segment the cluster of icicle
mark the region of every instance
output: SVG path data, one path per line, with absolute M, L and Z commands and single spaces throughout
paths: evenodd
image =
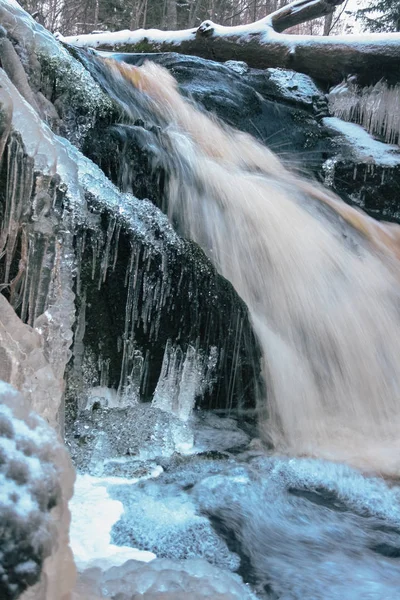
M 333 115 L 346 121 L 359 124 L 372 134 L 380 137 L 386 142 L 392 144 L 400 144 L 400 85 L 391 86 L 382 80 L 374 85 L 362 88 L 353 82 L 349 81 L 340 84 L 332 89 L 329 94 L 329 108 Z

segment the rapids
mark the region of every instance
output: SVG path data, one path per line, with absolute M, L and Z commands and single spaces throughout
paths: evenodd
M 132 118 L 150 116 L 164 131 L 164 151 L 168 155 L 169 173 L 166 201 L 169 217 L 186 235 L 200 244 L 222 275 L 230 281 L 249 307 L 253 325 L 263 352 L 263 367 L 267 393 L 260 393 L 258 408 L 261 433 L 279 451 L 300 456 L 305 455 L 343 461 L 368 471 L 396 477 L 400 470 L 400 311 L 398 227 L 376 222 L 323 189 L 288 171 L 278 157 L 247 134 L 226 127 L 179 94 L 176 83 L 167 70 L 151 62 L 135 67 L 106 58 L 92 67 L 108 92 Z

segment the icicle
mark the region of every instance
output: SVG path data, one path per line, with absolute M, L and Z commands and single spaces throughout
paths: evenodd
M 207 389 L 211 388 L 214 382 L 214 375 L 218 360 L 218 351 L 216 347 L 211 347 L 209 355 L 205 355 L 201 350 L 189 345 L 185 354 L 179 346 L 173 346 L 171 340 L 168 340 L 165 350 L 161 371 L 152 402 L 154 406 L 178 416 L 181 420 L 186 421 L 190 418 L 197 397 L 201 396 Z
M 111 263 L 111 258 L 110 256 L 111 252 L 112 240 L 114 235 L 116 224 L 116 218 L 112 217 L 109 222 L 107 230 L 106 239 L 105 249 L 103 249 L 99 280 L 98 283 L 98 289 L 101 289 L 101 284 L 105 282 L 110 263 Z
M 400 85 L 390 86 L 383 80 L 372 86 L 362 88 L 351 82 L 341 84 L 332 89 L 328 95 L 330 111 L 333 115 L 346 121 L 353 122 L 360 124 L 372 134 L 383 138 L 386 143 L 393 144 L 400 144 Z

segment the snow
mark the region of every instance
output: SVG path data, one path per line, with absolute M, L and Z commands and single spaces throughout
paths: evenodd
M 334 130 L 343 136 L 351 145 L 353 153 L 362 161 L 368 162 L 387 167 L 395 167 L 400 165 L 400 151 L 398 146 L 383 143 L 376 140 L 359 125 L 353 123 L 349 123 L 336 117 L 327 117 L 323 119 L 324 126 Z
M 279 68 L 269 68 L 267 70 L 270 80 L 276 84 L 280 91 L 287 99 L 311 105 L 315 99 L 321 97 L 322 93 L 321 92 L 311 78 L 307 75 L 290 70 Z
M 2 600 L 12 600 L 20 596 L 29 585 L 33 585 L 39 579 L 42 569 L 43 560 L 55 550 L 57 539 L 56 531 L 59 527 L 51 508 L 56 507 L 58 518 L 62 513 L 64 500 L 62 486 L 73 474 L 66 471 L 66 452 L 59 442 L 55 433 L 45 421 L 29 410 L 29 404 L 10 386 L 1 381 L 0 386 L 0 571 L 0 595 Z M 65 481 L 60 482 L 62 469 Z
M 156 29 L 139 29 L 134 31 L 126 30 L 111 32 L 85 34 L 74 36 L 59 37 L 60 41 L 77 46 L 95 48 L 104 47 L 113 47 L 117 48 L 125 45 L 148 44 L 155 47 L 165 44 L 170 45 L 176 45 L 193 40 L 197 31 L 204 35 L 215 37 L 240 37 L 240 42 L 252 41 L 255 35 L 260 36 L 260 42 L 265 43 L 272 39 L 277 39 L 282 43 L 286 43 L 294 48 L 297 44 L 306 45 L 311 45 L 315 43 L 319 45 L 326 44 L 330 46 L 348 44 L 354 46 L 361 45 L 365 47 L 369 41 L 373 43 L 374 47 L 379 45 L 384 46 L 393 40 L 399 40 L 399 33 L 358 33 L 350 35 L 325 36 L 307 35 L 295 35 L 278 33 L 272 28 L 270 17 L 252 23 L 233 26 L 225 26 L 206 20 L 197 28 L 175 31 L 164 31 Z
M 148 40 L 153 44 L 179 44 L 185 41 L 191 40 L 196 34 L 196 29 L 189 29 L 177 31 L 163 31 L 156 29 L 140 29 L 133 31 L 125 30 L 114 32 L 110 32 L 87 34 L 75 36 L 58 36 L 58 40 L 80 47 L 90 47 L 95 48 L 103 46 L 113 46 L 117 47 L 121 45 L 132 44 L 137 44 Z
M 76 564 L 80 571 L 90 567 L 99 566 L 105 568 L 122 565 L 126 561 L 131 559 L 148 563 L 156 557 L 152 552 L 143 551 L 125 546 L 116 546 L 111 543 L 111 530 L 113 526 L 120 518 L 124 512 L 123 504 L 119 501 L 112 499 L 108 493 L 108 486 L 118 484 L 131 485 L 140 480 L 111 477 L 98 478 L 86 474 L 82 475 L 77 474 L 74 495 L 69 505 L 71 513 L 70 541 Z M 158 468 L 153 471 L 152 476 L 157 477 L 163 469 Z

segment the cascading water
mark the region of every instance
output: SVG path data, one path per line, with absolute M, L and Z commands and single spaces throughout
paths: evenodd
M 396 227 L 380 224 L 344 204 L 335 197 L 288 172 L 276 156 L 249 136 L 226 128 L 202 112 L 178 93 L 175 79 L 165 70 L 151 62 L 137 68 L 106 59 L 107 66 L 100 67 L 106 88 L 131 116 L 151 114 L 165 129 L 170 169 L 167 196 L 169 216 L 180 224 L 186 234 L 200 244 L 223 275 L 230 281 L 247 304 L 264 354 L 264 374 L 268 391 L 268 403 L 261 397 L 259 409 L 262 429 L 278 449 L 292 453 L 347 461 L 362 468 L 395 476 L 399 474 L 400 386 L 400 291 Z
M 76 50 L 84 67 L 11 0 L 0 0 L 0 17 L 18 51 L 33 57 L 32 73 L 39 59 L 52 101 L 55 88 L 68 141 L 52 132 L 0 69 L 2 107 L 6 109 L 3 173 L 3 264 L 11 281 L 1 281 L 0 324 L 1 375 L 19 386 L 31 406 L 56 425 L 76 311 L 72 369 L 67 382 L 66 442 L 78 473 L 72 503 L 71 543 L 79 575 L 72 600 L 97 600 L 105 598 L 260 600 L 400 600 L 400 489 L 396 482 L 362 474 L 339 460 L 398 476 L 396 459 L 397 399 L 398 257 L 397 229 L 379 224 L 288 171 L 276 157 L 250 137 L 223 127 L 180 96 L 169 73 L 149 63 L 137 69 Z M 73 474 L 66 467 L 66 455 L 50 433 L 38 436 L 36 417 L 21 410 L 20 400 L 3 387 L 0 391 L 0 473 L 5 481 L 0 491 L 0 567 L 7 600 L 15 600 L 18 588 L 30 586 L 21 598 L 65 598 L 75 583 L 68 547 L 66 499 L 70 496 Z M 157 207 L 142 196 L 164 203 L 175 227 L 198 241 L 247 302 L 263 349 L 268 397 L 260 394 L 259 423 L 278 451 L 271 455 L 259 441 L 252 411 L 244 411 L 252 402 L 258 380 L 259 354 L 242 301 L 195 244 L 180 237 Z M 224 73 L 236 95 L 246 76 L 232 79 L 228 66 L 201 61 L 209 79 Z M 171 69 L 187 76 L 197 59 L 167 58 Z M 196 84 L 208 93 L 223 89 L 220 79 L 210 85 L 200 68 Z M 219 401 L 193 412 L 194 402 L 205 393 Z M 93 79 L 90 72 L 122 108 L 119 112 Z M 48 537 L 56 523 L 61 536 L 50 545 Z M 100 159 L 96 138 L 113 161 Z M 223 400 L 238 412 L 219 411 Z M 292 457 L 303 452 L 320 458 Z M 107 131 L 96 131 L 117 119 Z M 45 527 L 31 529 L 38 519 Z M 120 396 L 130 401 L 121 409 Z M 120 193 L 107 174 L 123 188 Z

